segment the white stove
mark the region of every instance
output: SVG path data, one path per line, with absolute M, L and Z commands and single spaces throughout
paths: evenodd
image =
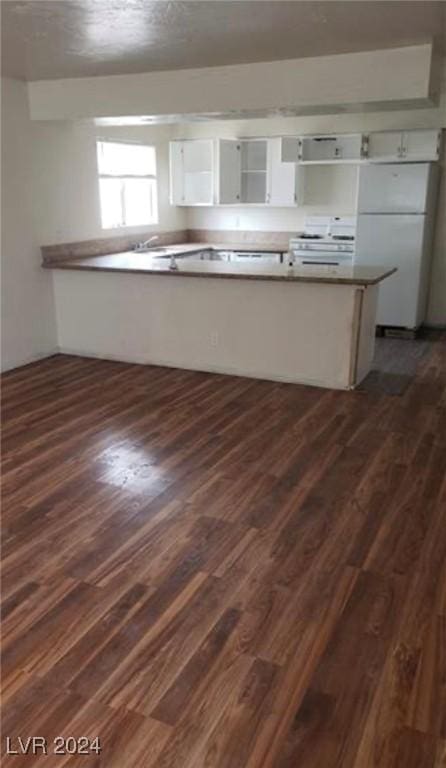
M 356 221 L 355 217 L 334 217 L 315 216 L 306 218 L 304 231 L 291 238 L 289 244 L 289 250 L 290 264 L 311 265 L 325 265 L 336 266 L 341 265 L 352 266 L 355 252 L 355 243 Z

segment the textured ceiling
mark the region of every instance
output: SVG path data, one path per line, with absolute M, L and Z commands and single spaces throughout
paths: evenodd
M 2 74 L 27 80 L 133 73 L 285 59 L 390 47 L 429 41 L 434 38 L 445 51 L 446 2 L 412 1 L 375 1 L 285 2 L 281 0 L 232 2 L 214 0 L 181 2 L 134 0 L 2 0 L 0 4 L 2 20 Z

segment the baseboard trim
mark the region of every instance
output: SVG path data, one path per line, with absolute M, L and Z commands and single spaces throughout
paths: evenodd
M 225 367 L 209 365 L 203 366 L 193 366 L 185 364 L 179 364 L 170 360 L 162 359 L 150 359 L 141 355 L 128 356 L 124 355 L 120 356 L 114 355 L 109 353 L 105 354 L 99 354 L 74 348 L 62 346 L 58 351 L 62 354 L 134 364 L 171 368 L 175 369 L 196 371 L 206 373 L 257 379 L 281 383 L 300 384 L 306 386 L 313 386 L 328 389 L 349 390 L 348 385 L 343 386 L 338 382 L 322 382 L 318 380 L 308 379 L 301 379 L 297 380 L 287 376 L 275 375 L 271 375 L 263 371 L 252 371 L 248 372 L 232 366 Z
M 56 355 L 59 354 L 59 348 L 55 347 L 52 351 L 49 351 L 44 353 L 40 353 L 36 355 L 28 356 L 25 359 L 18 363 L 6 363 L 2 361 L 1 368 L 1 373 L 6 373 L 6 372 L 18 369 Z
M 446 331 L 446 324 L 441 324 L 423 323 L 421 327 L 422 329 L 442 331 Z

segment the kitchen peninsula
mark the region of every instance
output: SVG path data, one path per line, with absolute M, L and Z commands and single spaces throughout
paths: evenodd
M 126 252 L 43 264 L 53 270 L 60 352 L 67 353 L 313 385 L 341 389 L 353 389 L 370 370 L 374 346 L 376 306 L 379 283 L 396 270 L 377 267 L 290 267 L 286 264 L 236 264 L 200 258 L 200 254 L 212 252 L 210 245 L 189 245 L 187 258 L 180 258 L 186 249 L 178 245 L 164 250 L 163 259 L 148 253 Z M 169 268 L 171 254 L 176 256 L 175 270 Z

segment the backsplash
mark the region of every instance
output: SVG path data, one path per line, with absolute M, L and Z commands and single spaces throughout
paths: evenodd
M 230 246 L 235 248 L 249 244 L 250 247 L 273 246 L 280 250 L 288 249 L 288 243 L 293 231 L 230 230 L 222 230 L 192 229 L 169 232 L 157 233 L 158 240 L 153 245 L 171 245 L 189 243 L 210 243 Z M 41 246 L 42 260 L 44 264 L 52 264 L 63 261 L 117 253 L 133 249 L 136 242 L 146 239 L 154 234 L 152 232 L 141 232 L 139 236 L 125 237 L 120 236 L 45 246 Z
M 181 230 L 155 233 L 151 230 L 146 230 L 135 234 L 86 240 L 75 242 L 41 246 L 42 261 L 46 264 L 69 260 L 76 258 L 81 258 L 121 252 L 133 249 L 136 243 L 143 241 L 156 234 L 158 245 L 174 244 L 187 242 L 188 238 L 187 230 Z

